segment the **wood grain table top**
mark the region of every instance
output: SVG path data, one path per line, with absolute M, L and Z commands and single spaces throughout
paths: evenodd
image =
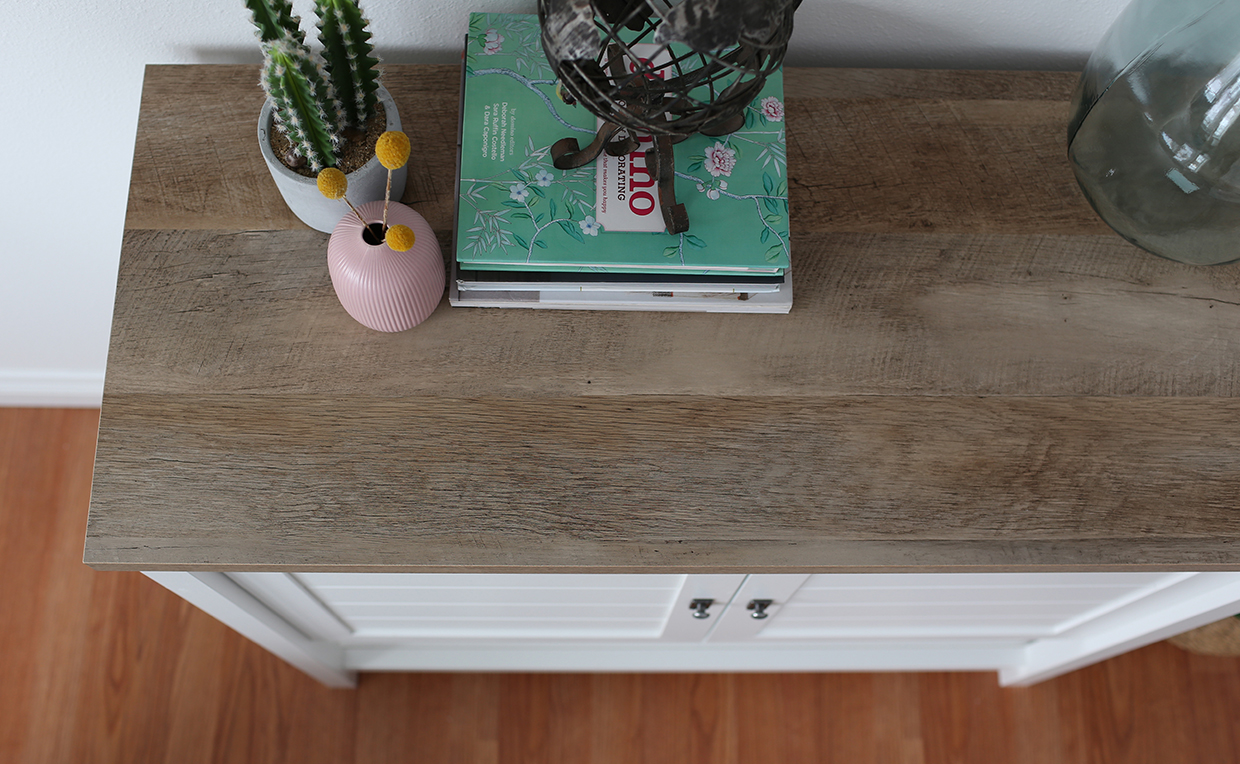
M 1240 569 L 1240 266 L 1188 267 L 1143 253 L 1112 233 L 1086 204 L 1067 164 L 1065 142 L 1072 73 L 790 69 L 786 75 L 787 170 L 792 220 L 794 307 L 786 316 L 438 308 L 420 327 L 393 336 L 369 331 L 350 319 L 336 301 L 326 268 L 326 235 L 306 228 L 286 210 L 259 156 L 254 129 L 262 99 L 255 66 L 150 66 L 146 74 L 122 251 L 85 556 L 98 569 L 637 572 Z M 392 66 L 385 77 L 413 146 L 405 202 L 423 214 L 451 253 L 459 75 L 456 66 Z

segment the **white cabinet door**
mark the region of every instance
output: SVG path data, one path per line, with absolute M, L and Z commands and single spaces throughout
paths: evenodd
M 766 641 L 913 640 L 951 640 L 959 644 L 970 640 L 1007 641 L 1015 644 L 1054 636 L 1183 580 L 1187 573 L 966 573 L 962 574 L 834 574 L 749 576 L 709 637 L 709 642 Z
M 342 641 L 349 645 L 414 641 L 581 640 L 701 642 L 742 582 L 744 575 L 616 574 L 407 574 L 303 573 L 283 574 L 310 593 L 349 631 Z M 253 592 L 252 586 L 241 573 L 239 581 Z M 696 599 L 704 604 L 695 608 L 691 606 Z

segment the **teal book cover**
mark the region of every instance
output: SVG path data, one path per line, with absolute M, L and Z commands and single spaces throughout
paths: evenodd
M 613 229 L 617 217 L 603 208 L 617 205 L 615 174 L 604 175 L 595 161 L 573 171 L 555 169 L 550 154 L 551 145 L 564 137 L 576 137 L 582 146 L 593 140 L 599 120 L 582 105 L 567 105 L 557 95 L 555 74 L 543 53 L 537 15 L 473 13 L 465 49 L 456 257 L 463 267 L 542 270 L 577 269 L 638 272 L 723 272 L 780 273 L 789 266 L 790 251 L 782 75 L 769 76 L 760 95 L 746 109 L 745 127 L 721 138 L 694 135 L 675 146 L 676 200 L 686 205 L 691 229 L 685 234 Z M 640 171 L 645 158 L 634 153 L 628 174 L 621 172 L 620 194 L 627 217 L 636 220 L 651 213 L 661 221 L 654 184 Z M 610 196 L 601 188 L 610 182 Z

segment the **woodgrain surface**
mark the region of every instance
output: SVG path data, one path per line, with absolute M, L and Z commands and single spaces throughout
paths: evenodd
M 178 569 L 804 571 L 959 569 L 1240 569 L 1238 360 L 1240 356 L 1240 266 L 1190 267 L 1148 256 L 1109 232 L 1083 201 L 1064 156 L 1068 101 L 1074 74 L 790 69 L 786 82 L 795 304 L 788 316 L 439 309 L 417 329 L 392 336 L 370 332 L 348 318 L 334 297 L 324 262 L 325 238 L 290 219 L 258 158 L 253 129 L 261 99 L 252 67 L 177 66 L 148 68 L 120 270 L 86 559 L 99 568 Z M 458 77 L 456 66 L 392 66 L 387 77 L 415 146 L 406 200 L 427 217 L 450 253 Z
M 205 764 L 212 762 L 279 764 L 558 764 L 816 764 L 845 761 L 849 764 L 1098 764 L 1102 762 L 1240 762 L 1240 658 L 1202 657 L 1161 642 L 1028 688 L 1000 688 L 991 673 L 716 674 L 712 675 L 364 673 L 356 690 L 330 690 L 137 572 L 94 572 L 78 561 L 89 493 L 97 411 L 0 409 L 0 576 L 7 585 L 0 587 L 0 760 L 8 764 Z
M 315 232 L 130 231 L 126 233 L 106 386 L 108 394 L 289 394 L 559 397 L 663 394 L 775 396 L 888 395 L 1047 395 L 1234 396 L 1240 389 L 1240 292 L 1237 267 L 1190 267 L 1138 253 L 1116 236 L 981 234 L 795 234 L 794 310 L 787 316 L 455 309 L 445 303 L 414 331 L 385 336 L 358 325 L 339 306 L 323 261 L 323 236 Z
M 1065 160 L 1068 99 L 1077 77 L 1069 73 L 1002 73 L 791 69 L 786 84 L 790 202 L 795 232 L 912 230 L 1106 233 L 1109 229 L 1099 221 L 1082 198 Z M 257 66 L 149 66 L 144 85 L 126 227 L 132 229 L 309 230 L 285 208 L 257 150 L 257 118 L 262 102 Z M 448 246 L 453 216 L 460 73 L 457 66 L 391 66 L 385 67 L 385 83 L 401 110 L 402 126 L 414 145 L 404 200 L 423 214 Z
M 568 407 L 557 401 L 285 397 L 201 396 L 188 406 L 137 394 L 107 400 L 110 421 L 98 444 L 110 464 L 96 476 L 92 538 L 108 538 L 111 557 L 92 551 L 92 565 L 120 564 L 135 553 L 160 569 L 192 568 L 207 563 L 224 567 L 440 570 L 699 569 L 740 572 L 972 566 L 1009 569 L 1049 566 L 1228 566 L 1240 537 L 1240 517 L 1231 511 L 1240 483 L 1232 456 L 1240 447 L 1240 431 L 1203 435 L 1216 421 L 1240 416 L 1240 401 L 1045 398 L 861 397 L 809 402 L 796 398 L 616 397 L 582 399 Z

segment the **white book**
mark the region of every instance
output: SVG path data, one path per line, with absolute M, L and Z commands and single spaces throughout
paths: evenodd
M 571 291 L 584 292 L 597 291 L 620 292 L 683 292 L 749 294 L 776 292 L 783 288 L 782 277 L 745 278 L 736 276 L 713 278 L 706 277 L 686 278 L 670 274 L 656 278 L 643 278 L 639 275 L 618 275 L 606 280 L 583 278 L 581 274 L 550 274 L 531 272 L 479 272 L 457 271 L 456 284 L 460 292 L 483 291 Z
M 668 291 L 574 291 L 556 290 L 524 291 L 462 291 L 454 277 L 449 283 L 449 304 L 455 307 L 481 307 L 582 310 L 608 310 L 787 314 L 792 306 L 792 289 L 790 268 L 784 273 L 784 281 L 776 291 L 757 293 Z

